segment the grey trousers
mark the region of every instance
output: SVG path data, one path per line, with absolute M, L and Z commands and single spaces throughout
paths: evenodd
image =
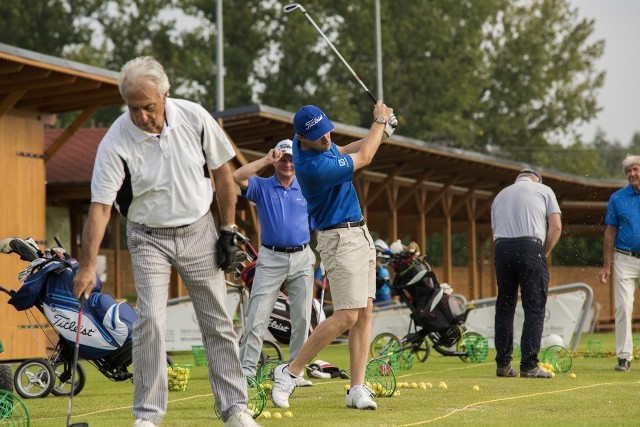
M 315 255 L 308 245 L 303 251 L 292 253 L 277 252 L 264 247 L 260 248 L 256 269 L 247 310 L 247 318 L 244 332 L 240 345 L 240 352 L 243 371 L 247 376 L 256 376 L 256 368 L 262 349 L 263 340 L 269 324 L 270 315 L 275 305 L 280 287 L 284 282 L 289 297 L 291 328 L 291 335 L 288 361 L 293 360 L 307 338 L 311 319 L 311 307 L 313 296 L 313 266 L 315 262 Z
M 247 390 L 239 359 L 238 342 L 231 319 L 226 310 L 226 288 L 223 273 L 215 262 L 215 243 L 218 235 L 210 212 L 191 225 L 175 228 L 152 228 L 129 221 L 127 225 L 128 246 L 130 251 L 137 294 L 137 308 L 141 318 L 135 323 L 133 333 L 134 417 L 148 420 L 159 425 L 166 413 L 168 396 L 167 366 L 165 340 L 166 313 L 171 267 L 175 267 L 182 278 L 190 295 L 202 335 L 208 360 L 210 385 L 223 420 L 245 409 L 247 400 Z M 208 419 L 210 412 L 204 412 L 202 416 Z

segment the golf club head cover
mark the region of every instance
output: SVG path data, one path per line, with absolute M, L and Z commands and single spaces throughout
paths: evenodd
M 397 125 L 398 124 L 397 119 L 395 115 L 392 115 L 385 125 L 384 132 L 388 135 L 386 136 L 391 137 L 394 132 Z
M 22 260 L 30 262 L 35 260 L 44 256 L 33 239 L 29 238 L 24 240 L 19 238 L 13 238 L 9 243 L 12 250 L 19 255 Z
M 221 233 L 216 244 L 216 259 L 219 266 L 222 270 L 226 270 L 230 267 L 233 260 L 238 249 L 235 242 L 235 233 L 230 231 L 222 230 L 221 229 Z

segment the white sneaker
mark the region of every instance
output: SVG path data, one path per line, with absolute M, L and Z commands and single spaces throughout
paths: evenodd
M 136 419 L 133 425 L 133 427 L 158 427 L 154 423 L 148 420 L 142 419 Z
M 295 383 L 296 387 L 311 387 L 314 385 L 313 384 L 310 380 L 306 380 L 302 375 L 300 376 L 299 376 L 295 379 Z
M 296 377 L 284 371 L 287 368 L 288 364 L 282 364 L 275 367 L 273 371 L 273 384 L 271 392 L 271 397 L 275 406 L 283 408 L 289 408 L 289 398 L 296 386 Z
M 253 412 L 247 408 L 246 410 L 235 413 L 224 422 L 224 427 L 259 427 L 259 425 L 253 418 Z
M 372 400 L 373 392 L 370 388 L 363 385 L 357 385 L 352 388 L 347 392 L 346 397 L 346 407 L 364 410 L 373 410 L 377 409 L 377 405 L 375 401 Z

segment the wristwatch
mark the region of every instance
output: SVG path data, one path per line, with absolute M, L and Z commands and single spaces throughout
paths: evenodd
M 233 233 L 235 233 L 238 231 L 238 227 L 236 224 L 233 224 L 229 225 L 223 226 L 222 225 L 221 230 L 226 231 Z
M 387 124 L 387 118 L 383 116 L 377 116 L 376 118 L 375 116 L 374 122 L 377 123 L 385 125 Z

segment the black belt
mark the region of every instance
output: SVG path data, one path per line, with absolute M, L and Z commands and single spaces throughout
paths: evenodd
M 619 253 L 623 254 L 637 258 L 640 258 L 640 253 L 629 251 L 631 250 L 624 250 L 617 248 L 615 248 L 615 251 Z
M 365 225 L 365 221 L 366 220 L 362 219 L 360 221 L 354 222 L 347 222 L 339 223 L 323 229 L 320 230 L 322 231 L 330 230 L 334 229 L 349 228 L 361 227 Z
M 305 249 L 308 245 L 309 244 L 304 244 L 299 246 L 285 247 L 279 247 L 267 245 L 261 245 L 268 249 L 279 252 L 292 253 L 301 251 Z
M 524 237 L 508 238 L 497 238 L 494 243 L 496 244 L 500 243 L 509 242 L 526 241 L 530 241 L 535 242 L 541 245 L 542 245 L 542 240 L 536 237 L 530 236 L 522 236 Z

